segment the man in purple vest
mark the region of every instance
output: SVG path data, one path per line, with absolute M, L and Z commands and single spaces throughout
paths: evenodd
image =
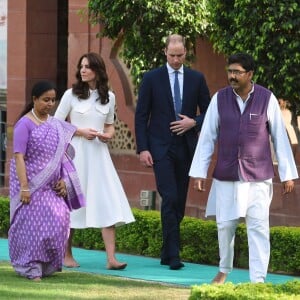
M 206 210 L 206 216 L 215 215 L 218 229 L 219 252 L 220 256 L 219 271 L 211 283 L 223 284 L 233 267 L 234 247 L 235 232 L 240 218 L 244 216 L 247 228 L 249 251 L 249 269 L 251 282 L 264 282 L 267 274 L 270 254 L 269 225 L 269 209 L 272 198 L 273 189 L 272 180 L 274 172 L 270 142 L 271 137 L 278 163 L 278 171 L 280 179 L 283 184 L 283 193 L 290 193 L 294 187 L 293 179 L 298 178 L 297 170 L 277 99 L 271 91 L 253 82 L 254 64 L 253 58 L 247 54 L 240 53 L 229 56 L 227 67 L 229 86 L 217 92 L 213 97 L 206 114 L 190 170 L 189 175 L 195 178 L 194 188 L 199 191 L 204 191 L 208 168 L 214 151 L 215 143 L 218 147 L 217 160 L 213 173 L 213 179 Z

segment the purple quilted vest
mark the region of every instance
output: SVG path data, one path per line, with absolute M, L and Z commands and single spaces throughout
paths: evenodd
M 222 181 L 239 181 L 239 174 L 238 170 L 240 169 L 240 174 L 243 180 L 251 182 L 265 180 L 274 177 L 274 170 L 271 153 L 267 115 L 267 110 L 271 92 L 262 86 L 255 84 L 253 92 L 247 102 L 246 107 L 242 115 L 237 103 L 235 95 L 231 87 L 226 87 L 218 92 L 218 110 L 220 118 L 220 128 L 218 140 L 218 151 L 217 162 L 213 173 L 213 177 Z

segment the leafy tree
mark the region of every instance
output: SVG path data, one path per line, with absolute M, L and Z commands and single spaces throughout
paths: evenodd
M 196 38 L 204 34 L 207 26 L 207 19 L 206 0 L 117 0 L 113 1 L 109 0 L 88 0 L 88 9 L 89 19 L 92 24 L 97 24 L 100 22 L 102 30 L 98 35 L 107 37 L 111 39 L 123 39 L 123 45 L 121 54 L 124 61 L 130 69 L 134 84 L 137 88 L 144 72 L 155 67 L 165 62 L 165 58 L 163 50 L 164 46 L 164 38 L 171 33 L 178 33 L 184 35 L 187 39 L 187 48 L 189 51 L 189 58 L 192 60 L 194 43 Z
M 138 88 L 143 72 L 162 64 L 165 60 L 163 51 L 164 45 L 164 37 L 171 33 L 180 33 L 187 37 L 188 42 L 187 46 L 191 60 L 194 53 L 193 49 L 196 38 L 205 35 L 209 36 L 214 46 L 215 50 L 226 55 L 236 52 L 246 52 L 253 55 L 257 63 L 257 69 L 255 73 L 255 81 L 271 89 L 277 97 L 289 100 L 293 113 L 293 121 L 296 125 L 296 115 L 300 114 L 300 9 L 299 0 L 161 0 L 89 0 L 87 10 L 89 19 L 92 24 L 102 24 L 99 35 L 114 39 L 122 39 L 123 43 L 121 55 L 131 72 L 134 85 Z
M 294 122 L 296 115 L 300 113 L 300 7 L 299 0 L 240 0 L 236 1 L 232 0 L 210 0 L 208 3 L 210 14 L 209 18 L 211 34 L 210 35 L 211 40 L 216 50 L 226 55 L 237 52 L 246 52 L 250 54 L 255 58 L 257 65 L 255 80 L 259 83 L 271 89 L 277 97 L 289 100 L 294 116 Z

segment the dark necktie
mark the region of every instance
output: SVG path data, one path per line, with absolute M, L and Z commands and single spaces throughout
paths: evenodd
M 178 71 L 175 71 L 174 89 L 174 93 L 175 111 L 176 119 L 178 120 L 181 118 L 177 115 L 180 113 L 181 113 L 181 102 L 180 89 L 178 77 Z

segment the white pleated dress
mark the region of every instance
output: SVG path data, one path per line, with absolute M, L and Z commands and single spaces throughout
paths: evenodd
M 83 192 L 86 198 L 86 207 L 71 212 L 71 228 L 101 228 L 108 227 L 113 225 L 118 226 L 135 221 L 125 193 L 111 158 L 107 144 L 103 143 L 97 138 L 93 140 L 88 140 L 83 137 L 78 136 L 74 136 L 71 142 L 75 149 L 75 154 L 74 163 L 78 173 Z M 109 103 L 104 105 L 95 100 L 99 97 L 97 90 L 91 91 L 90 97 L 85 100 L 79 100 L 76 96 L 72 94 L 72 88 L 65 92 L 55 113 L 55 117 L 64 120 L 69 116 L 70 122 L 78 128 L 92 128 L 101 132 L 104 128 L 104 124 L 113 124 L 114 118 L 115 97 L 113 93 L 109 91 Z

